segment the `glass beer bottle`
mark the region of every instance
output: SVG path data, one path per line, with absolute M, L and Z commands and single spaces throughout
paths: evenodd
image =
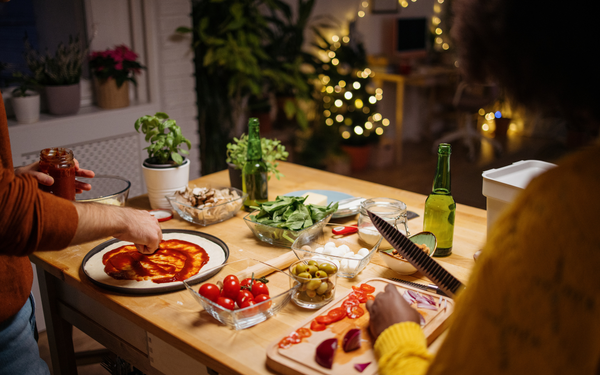
M 268 201 L 268 171 L 266 163 L 263 161 L 262 156 L 261 142 L 259 128 L 259 122 L 257 118 L 249 118 L 249 132 L 246 162 L 242 170 L 242 180 L 243 192 L 249 194 L 244 202 L 244 208 L 249 211 L 251 206 L 256 206 L 260 203 Z
M 451 193 L 450 164 L 451 144 L 441 143 L 438 149 L 438 159 L 432 192 L 427 198 L 425 203 L 424 220 L 423 229 L 433 233 L 437 239 L 437 249 L 433 255 L 439 257 L 447 256 L 452 253 L 453 237 L 456 205 Z

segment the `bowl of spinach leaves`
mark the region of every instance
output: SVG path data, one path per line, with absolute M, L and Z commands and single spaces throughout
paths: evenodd
M 301 233 L 309 233 L 306 235 L 316 237 L 320 235 L 334 213 L 338 208 L 338 202 L 331 203 L 327 206 L 315 205 L 311 204 L 305 205 L 304 203 L 307 197 L 278 196 L 275 201 L 266 202 L 252 207 L 255 211 L 245 216 L 244 220 L 248 226 L 259 240 L 276 246 L 287 247 L 289 248 Z

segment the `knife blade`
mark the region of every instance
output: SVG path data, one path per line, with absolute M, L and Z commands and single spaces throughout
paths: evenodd
M 432 281 L 449 297 L 454 298 L 455 294 L 464 288 L 463 284 L 428 255 L 426 254 L 403 234 L 393 226 L 377 215 L 370 211 L 366 211 L 375 227 L 384 238 L 411 264 Z
M 419 283 L 408 281 L 402 279 L 394 278 L 388 278 L 391 280 L 417 288 L 426 291 L 430 292 L 432 291 L 436 293 L 437 294 L 448 297 L 439 287 L 433 284 L 429 284 L 427 285 Z

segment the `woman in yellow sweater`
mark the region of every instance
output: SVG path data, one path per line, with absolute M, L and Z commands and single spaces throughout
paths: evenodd
M 454 0 L 455 20 L 452 32 L 459 50 L 460 66 L 468 78 L 478 81 L 492 80 L 505 88 L 517 102 L 565 118 L 571 134 L 588 143 L 559 163 L 557 167 L 537 177 L 501 216 L 492 230 L 464 291 L 458 297 L 447 336 L 435 357 L 428 353 L 425 338 L 418 324 L 418 317 L 393 288 L 388 288 L 367 306 L 371 315 L 371 332 L 376 339 L 375 348 L 382 374 L 600 374 L 600 197 L 600 147 L 597 141 L 600 118 L 600 71 L 595 60 L 584 54 L 595 46 L 596 35 L 588 29 L 598 15 L 597 2 L 563 2 L 543 0 Z

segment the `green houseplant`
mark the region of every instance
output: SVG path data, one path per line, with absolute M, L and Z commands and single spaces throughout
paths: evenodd
M 60 42 L 54 54 L 51 53 L 47 50 L 42 54 L 33 49 L 27 37 L 24 42 L 25 46 L 24 58 L 33 75 L 33 79 L 41 85 L 45 87 L 47 98 L 49 112 L 56 115 L 63 115 L 76 113 L 79 109 L 81 97 L 79 84 L 82 73 L 82 68 L 87 52 L 87 46 L 83 46 L 79 38 L 70 36 L 68 45 Z
M 183 136 L 180 128 L 174 119 L 170 119 L 166 113 L 158 112 L 156 114 L 143 116 L 137 119 L 134 126 L 136 131 L 145 134 L 145 139 L 150 145 L 144 148 L 148 153 L 148 158 L 141 164 L 152 209 L 171 209 L 171 205 L 165 197 L 172 195 L 177 191 L 184 191 L 188 184 L 189 178 L 190 160 L 182 155 L 187 155 L 188 151 L 181 147 L 185 145 L 191 149 L 191 142 Z
M 242 190 L 241 172 L 246 162 L 248 141 L 248 135 L 244 133 L 238 138 L 234 138 L 232 142 L 227 144 L 226 149 L 226 161 L 229 166 L 230 179 L 232 187 L 236 187 Z M 261 146 L 263 159 L 267 165 L 269 176 L 269 180 L 272 174 L 278 179 L 283 176 L 278 169 L 278 160 L 286 161 L 289 154 L 279 140 L 275 139 L 261 138 Z
M 18 122 L 23 124 L 34 123 L 39 120 L 40 106 L 40 96 L 37 90 L 38 86 L 36 82 L 31 77 L 19 72 L 14 72 L 11 79 L 19 84 L 12 92 L 12 97 L 11 99 L 16 118 Z

